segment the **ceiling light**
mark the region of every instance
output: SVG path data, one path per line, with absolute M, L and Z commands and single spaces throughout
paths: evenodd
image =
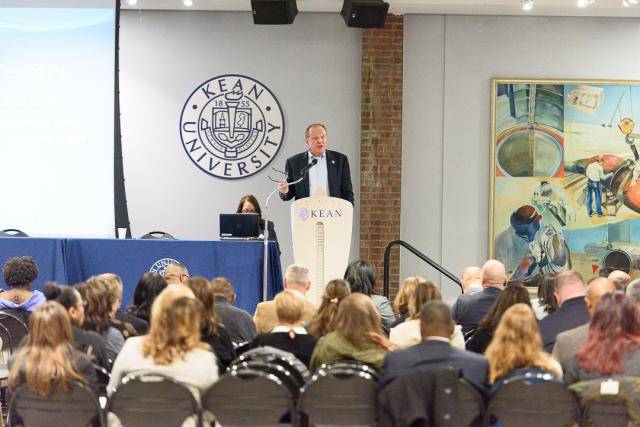
M 184 6 L 189 7 L 193 6 L 193 0 L 183 0 L 183 2 Z
M 628 0 L 629 3 L 634 4 L 638 4 L 638 0 Z
M 534 5 L 534 0 L 522 0 L 522 8 L 524 11 L 528 11 L 532 9 Z
M 577 3 L 578 7 L 583 8 L 584 8 L 596 2 L 594 1 L 596 0 L 577 0 Z
M 137 4 L 137 0 L 126 0 L 125 4 L 126 3 L 129 6 L 135 6 L 133 5 Z
M 622 3 L 624 7 L 629 7 L 630 5 L 630 3 L 626 0 L 622 0 Z

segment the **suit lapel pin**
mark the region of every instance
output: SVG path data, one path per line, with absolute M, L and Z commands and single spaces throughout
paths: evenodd
M 335 160 L 332 160 L 331 163 L 334 164 L 335 164 Z

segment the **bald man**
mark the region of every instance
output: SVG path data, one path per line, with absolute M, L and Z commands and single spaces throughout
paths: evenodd
M 482 283 L 482 268 L 475 266 L 469 266 L 464 268 L 461 275 L 462 293 L 465 294 L 469 294 L 482 291 L 483 288 Z M 447 302 L 452 308 L 456 302 L 458 297 L 457 296 L 447 301 Z
M 553 356 L 561 363 L 562 367 L 565 372 L 568 364 L 578 352 L 581 347 L 586 343 L 588 337 L 589 323 L 571 329 L 558 334 L 553 349 Z M 604 294 L 616 290 L 614 283 L 603 277 L 598 277 L 589 282 L 585 300 L 589 317 L 592 317 L 597 303 Z
M 482 272 L 482 291 L 474 293 L 467 293 L 460 296 L 452 308 L 454 318 L 457 323 L 461 325 L 463 333 L 469 332 L 475 329 L 500 293 L 506 280 L 505 266 L 499 261 L 493 259 L 488 261 L 483 265 Z
M 625 292 L 627 287 L 632 280 L 630 275 L 623 271 L 619 270 L 614 270 L 609 274 L 608 279 L 610 281 L 615 285 L 616 289 Z
M 551 353 L 555 343 L 557 335 L 562 332 L 572 329 L 589 322 L 589 317 L 585 300 L 586 286 L 580 274 L 574 271 L 566 271 L 556 276 L 554 296 L 558 302 L 559 308 L 541 320 L 539 324 L 541 336 L 545 351 Z
M 178 263 L 173 263 L 166 266 L 164 272 L 164 277 L 168 285 L 178 285 L 185 284 L 189 279 L 189 273 L 187 268 L 185 265 Z

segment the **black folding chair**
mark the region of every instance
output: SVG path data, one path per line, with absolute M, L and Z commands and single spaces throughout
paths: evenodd
M 29 331 L 26 321 L 27 317 L 27 313 L 23 313 L 25 310 L 14 310 L 6 309 L 0 311 L 0 324 L 6 328 L 10 335 L 10 341 L 9 348 L 12 353 L 15 350 L 26 335 L 28 335 Z
M 149 239 L 154 240 L 152 239 L 163 240 L 177 240 L 175 237 L 168 233 L 161 231 L 152 231 L 148 233 L 147 233 L 140 237 L 140 239 Z
M 335 362 L 327 363 L 323 363 L 319 369 L 323 370 L 336 369 L 352 369 L 365 372 L 377 379 L 379 378 L 379 374 L 377 370 L 372 366 L 360 361 L 352 360 L 340 360 Z
M 458 420 L 460 426 L 471 427 L 481 427 L 485 425 L 486 421 L 486 409 L 484 397 L 474 386 L 463 378 L 458 379 L 458 388 L 457 392 L 459 401 L 458 408 Z
M 28 235 L 24 232 L 20 230 L 16 229 L 10 229 L 4 229 L 0 231 L 0 237 L 28 237 Z
M 500 421 L 502 426 L 508 427 L 512 426 L 523 427 L 541 427 L 568 426 L 578 421 L 580 411 L 576 397 L 565 385 L 550 374 L 533 374 L 520 377 L 516 377 L 505 382 L 496 392 L 490 401 L 488 409 L 489 416 Z
M 298 412 L 307 415 L 311 423 L 319 425 L 346 426 L 370 426 L 376 424 L 376 398 L 378 391 L 378 385 L 377 378 L 366 370 L 358 369 L 359 365 L 349 363 L 339 362 L 338 363 L 321 367 L 312 377 L 304 388 L 298 401 Z
M 628 412 L 625 402 L 621 400 L 606 402 L 594 402 L 586 405 L 583 409 L 583 426 L 604 427 L 626 427 L 630 425 L 631 418 Z
M 72 392 L 68 393 L 59 390 L 50 398 L 43 397 L 35 395 L 27 388 L 26 384 L 19 387 L 12 394 L 9 406 L 8 420 L 10 426 L 43 427 L 85 427 L 89 425 L 96 426 L 104 426 L 104 420 L 97 397 L 92 390 L 82 384 L 73 382 L 69 384 Z
M 269 363 L 281 366 L 287 371 L 300 388 L 304 385 L 305 379 L 300 371 L 290 360 L 283 356 L 267 352 L 256 352 L 252 351 L 252 352 L 242 354 L 231 363 L 230 368 L 243 362 L 254 361 L 261 361 L 265 363 Z M 296 357 L 292 355 L 291 357 Z
M 196 425 L 200 425 L 200 414 L 198 402 L 189 388 L 185 385 L 168 377 L 155 374 L 139 374 L 124 377 L 108 401 L 106 412 L 117 416 L 123 426 L 150 427 L 170 427 L 181 426 L 188 417 L 195 417 Z
M 236 368 L 223 376 L 206 391 L 202 400 L 202 407 L 213 414 L 218 422 L 225 427 L 236 426 L 250 427 L 255 426 L 272 426 L 282 423 L 287 414 L 295 414 L 294 400 L 288 387 L 276 375 L 258 370 L 243 368 Z M 298 425 L 297 419 L 294 415 L 292 425 Z

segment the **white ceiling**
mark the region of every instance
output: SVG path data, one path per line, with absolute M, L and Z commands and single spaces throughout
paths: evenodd
M 577 0 L 535 0 L 535 7 L 529 12 L 522 11 L 521 0 L 386 0 L 390 5 L 390 12 L 396 14 L 454 14 L 477 15 L 526 15 L 549 16 L 598 16 L 621 17 L 640 17 L 640 4 L 624 7 L 621 0 L 595 0 L 595 3 L 585 8 L 577 8 Z M 123 3 L 123 9 L 195 10 L 250 11 L 250 0 L 193 0 L 194 5 L 188 8 L 183 5 L 182 0 L 139 0 L 135 6 L 128 6 Z M 297 5 L 300 12 L 339 12 L 342 5 L 342 0 L 297 0 Z

